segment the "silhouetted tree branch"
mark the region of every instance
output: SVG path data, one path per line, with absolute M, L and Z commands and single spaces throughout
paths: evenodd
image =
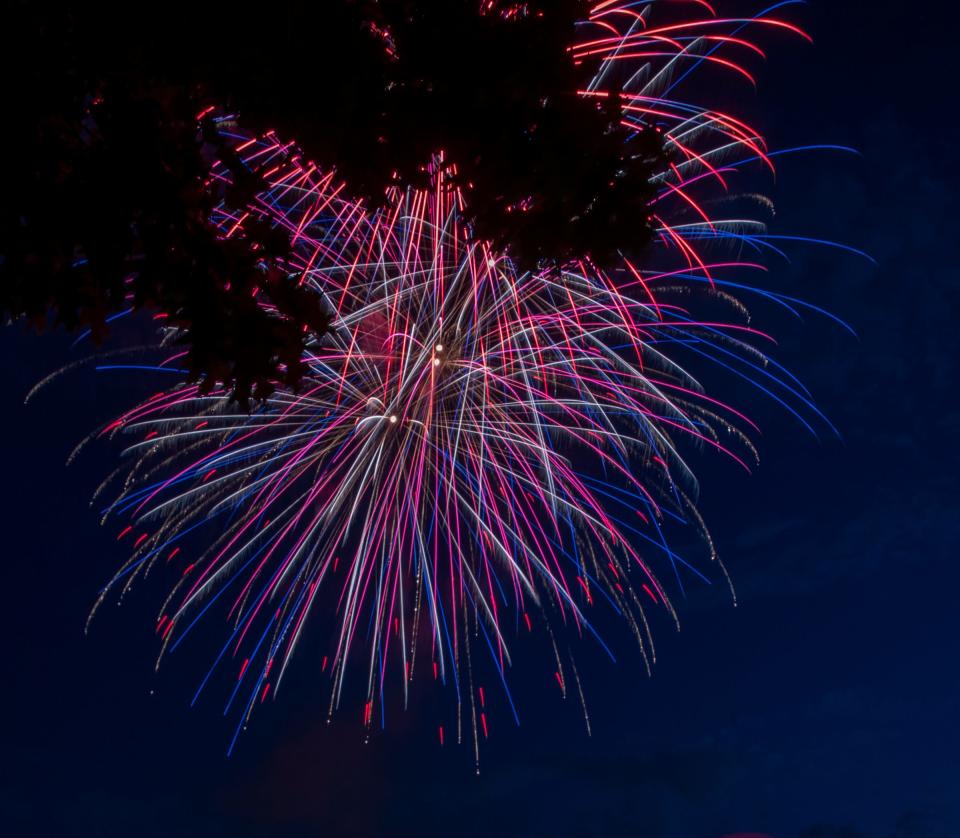
M 8 2 L 5 19 L 16 45 L 2 57 L 8 125 L 0 142 L 6 169 L 0 229 L 0 311 L 41 325 L 50 321 L 103 338 L 109 314 L 129 307 L 157 310 L 182 331 L 190 373 L 210 387 L 225 382 L 241 397 L 265 395 L 278 381 L 293 387 L 299 382 L 304 335 L 326 330 L 330 316 L 277 267 L 289 244 L 269 228 L 250 226 L 243 240 L 222 239 L 207 221 L 217 197 L 204 185 L 211 161 L 224 160 L 235 177 L 228 203 L 241 207 L 262 187 L 209 122 L 196 119 L 210 105 L 236 110 L 249 130 L 275 129 L 325 166 L 335 166 L 354 194 L 376 205 L 388 185 L 423 183 L 425 162 L 441 150 L 469 200 L 474 233 L 508 250 L 523 266 L 587 257 L 607 262 L 620 250 L 641 248 L 651 237 L 649 176 L 664 159 L 658 135 L 626 133 L 615 97 L 598 103 L 575 94 L 587 81 L 566 52 L 588 3 L 578 0 L 521 3 L 469 0 L 299 0 L 246 14 L 204 4 L 166 4 L 138 19 L 121 19 L 114 10 L 67 2 L 57 10 L 24 2 Z M 256 283 L 277 313 L 268 315 L 249 292 Z

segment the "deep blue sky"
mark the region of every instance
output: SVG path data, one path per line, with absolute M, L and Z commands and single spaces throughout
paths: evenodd
M 761 470 L 749 480 L 719 462 L 705 461 L 703 511 L 737 583 L 741 606 L 706 588 L 689 592 L 681 636 L 660 632 L 660 663 L 649 681 L 629 657 L 616 666 L 595 660 L 584 667 L 594 735 L 586 738 L 576 708 L 532 684 L 519 730 L 502 718 L 484 753 L 482 777 L 473 776 L 469 751 L 435 746 L 429 702 L 365 746 L 356 720 L 346 715 L 329 728 L 322 712 L 323 693 L 301 660 L 300 682 L 260 717 L 232 760 L 223 757 L 228 731 L 213 701 L 192 711 L 185 706 L 203 661 L 184 657 L 153 678 L 151 619 L 159 591 L 146 586 L 122 609 L 108 609 L 85 640 L 81 630 L 93 594 L 124 554 L 86 503 L 113 454 L 100 450 L 66 470 L 62 462 L 75 441 L 129 397 L 125 383 L 72 375 L 24 408 L 22 398 L 31 385 L 70 356 L 62 335 L 37 338 L 16 327 L 0 330 L 4 548 L 0 571 L 4 657 L 0 829 L 10 836 L 120 836 L 525 835 L 709 838 L 743 831 L 795 838 L 813 824 L 848 825 L 856 838 L 890 838 L 901 815 L 917 811 L 937 827 L 921 838 L 960 835 L 960 672 L 957 665 L 958 533 L 960 404 L 956 395 L 960 301 L 956 225 L 956 116 L 947 38 L 953 4 L 817 0 L 803 14 L 817 45 L 783 43 L 764 74 L 757 102 L 742 102 L 777 146 L 832 142 L 858 147 L 863 157 L 813 155 L 783 161 L 773 193 L 779 209 L 775 230 L 838 239 L 872 252 L 879 266 L 820 250 L 799 250 L 768 278 L 773 287 L 822 305 L 855 325 L 858 341 L 815 317 L 802 327 L 775 319 L 783 360 L 808 383 L 844 438 L 816 441 L 771 405 L 755 405 L 764 429 Z

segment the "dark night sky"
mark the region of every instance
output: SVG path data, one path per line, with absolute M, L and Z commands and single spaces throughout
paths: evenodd
M 108 609 L 85 640 L 82 625 L 96 589 L 123 556 L 109 528 L 100 529 L 86 502 L 111 460 L 102 448 L 65 470 L 63 460 L 75 442 L 130 396 L 129 382 L 71 375 L 24 408 L 23 394 L 70 355 L 64 335 L 36 338 L 16 326 L 0 331 L 3 382 L 4 558 L 0 566 L 4 663 L 0 830 L 10 836 L 113 836 L 526 835 L 710 838 L 741 832 L 795 838 L 813 824 L 850 825 L 856 838 L 937 838 L 960 835 L 960 677 L 956 659 L 960 472 L 953 434 L 960 433 L 960 407 L 955 392 L 960 291 L 955 212 L 957 127 L 945 32 L 953 4 L 817 0 L 803 13 L 817 45 L 779 44 L 751 110 L 776 147 L 830 141 L 858 147 L 863 158 L 817 154 L 784 160 L 773 193 L 780 209 L 775 229 L 839 239 L 873 253 L 877 267 L 835 252 L 801 250 L 768 278 L 773 287 L 824 306 L 855 325 L 858 341 L 816 317 L 801 327 L 779 319 L 768 321 L 781 338 L 780 359 L 801 375 L 844 436 L 817 442 L 771 405 L 755 405 L 764 430 L 761 469 L 750 479 L 715 461 L 703 461 L 703 511 L 737 584 L 741 605 L 736 609 L 716 590 L 693 588 L 683 608 L 683 634 L 660 631 L 660 663 L 649 681 L 629 655 L 617 666 L 595 659 L 584 666 L 594 734 L 586 738 L 576 707 L 533 683 L 522 697 L 523 726 L 497 716 L 477 779 L 467 749 L 436 746 L 429 700 L 365 746 L 359 723 L 347 712 L 326 726 L 321 688 L 302 657 L 298 685 L 261 713 L 233 759 L 224 758 L 228 729 L 214 700 L 191 711 L 185 706 L 205 658 L 182 656 L 153 678 L 151 619 L 159 590 L 146 584 L 120 609 Z M 930 831 L 894 831 L 899 817 L 917 811 L 933 825 Z

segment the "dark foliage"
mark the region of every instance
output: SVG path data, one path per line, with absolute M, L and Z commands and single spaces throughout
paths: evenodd
M 390 183 L 423 183 L 429 156 L 443 150 L 447 162 L 456 166 L 458 184 L 466 190 L 477 235 L 507 249 L 527 268 L 541 261 L 587 257 L 606 263 L 622 248 L 640 249 L 650 241 L 650 174 L 663 163 L 662 142 L 654 131 L 633 136 L 620 124 L 618 99 L 590 100 L 576 94 L 589 80 L 584 70 L 575 66 L 567 49 L 576 37 L 576 21 L 585 16 L 591 4 L 582 0 L 545 0 L 539 3 L 486 2 L 482 14 L 480 0 L 350 0 L 336 13 L 308 4 L 291 16 L 298 24 L 278 31 L 255 57 L 226 54 L 220 85 L 225 95 L 234 94 L 245 121 L 298 138 L 310 155 L 338 168 L 354 193 L 375 204 Z
M 621 124 L 619 100 L 591 100 L 576 94 L 590 80 L 566 52 L 576 37 L 575 22 L 586 15 L 590 4 L 572 0 L 522 4 L 499 3 L 486 15 L 471 14 L 477 0 L 381 0 L 382 36 L 395 58 L 390 64 L 374 172 L 398 171 L 402 181 L 415 181 L 426 148 L 436 152 L 439 143 L 457 169 L 459 184 L 467 191 L 477 235 L 509 250 L 522 263 L 590 257 L 605 263 L 622 247 L 639 248 L 649 241 L 650 173 L 662 157 L 660 138 L 653 132 L 633 137 Z M 503 10 L 523 10 L 504 21 Z
M 6 3 L 6 28 L 17 40 L 2 56 L 7 129 L 1 147 L 6 167 L 0 229 L 0 312 L 43 324 L 52 319 L 70 329 L 87 327 L 102 339 L 109 314 L 131 306 L 159 311 L 183 330 L 191 374 L 209 386 L 226 382 L 241 397 L 266 394 L 277 381 L 297 386 L 304 334 L 325 330 L 329 317 L 276 267 L 287 245 L 266 229 L 249 228 L 244 240 L 224 241 L 206 223 L 214 198 L 203 182 L 211 159 L 227 160 L 238 184 L 228 199 L 238 207 L 260 187 L 208 125 L 197 125 L 197 115 L 212 104 L 240 111 L 245 126 L 298 138 L 308 156 L 338 168 L 353 193 L 375 204 L 391 182 L 418 183 L 430 156 L 441 151 L 469 196 L 475 233 L 507 248 L 524 265 L 588 256 L 604 262 L 622 248 L 636 249 L 650 240 L 648 175 L 663 154 L 656 134 L 628 136 L 619 123 L 616 100 L 593 102 L 575 95 L 584 82 L 566 51 L 586 4 L 580 0 L 520 3 L 469 0 L 300 0 L 247 13 L 206 4 L 164 4 L 136 14 L 99 5 Z M 266 295 L 280 316 L 269 316 L 252 300 L 254 285 Z

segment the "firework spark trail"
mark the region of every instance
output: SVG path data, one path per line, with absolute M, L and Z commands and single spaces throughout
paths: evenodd
M 746 431 L 756 428 L 744 414 L 708 395 L 681 360 L 710 362 L 749 380 L 811 427 L 821 417 L 803 386 L 762 352 L 768 337 L 754 327 L 734 293 L 753 290 L 727 277 L 759 263 L 710 255 L 715 245 L 760 251 L 772 247 L 758 221 L 710 216 L 740 166 L 756 159 L 773 166 L 762 139 L 738 118 L 676 100 L 676 89 L 693 65 L 750 77 L 735 56 L 760 51 L 744 34 L 760 28 L 800 32 L 768 12 L 753 20 L 717 18 L 704 2 L 692 6 L 709 17 L 677 23 L 670 2 L 596 3 L 571 58 L 597 66 L 594 81 L 580 94 L 600 99 L 613 95 L 611 66 L 629 66 L 628 82 L 617 87 L 626 126 L 660 130 L 674 161 L 654 177 L 659 193 L 650 211 L 660 227 L 654 270 L 625 259 L 621 270 L 605 273 L 588 260 L 526 273 L 470 235 L 462 194 L 451 185 L 442 155 L 433 159 L 431 190 L 392 189 L 384 209 L 372 212 L 349 200 L 333 172 L 321 172 L 273 134 L 236 137 L 238 154 L 272 185 L 241 212 L 222 206 L 212 220 L 226 237 L 243 235 L 246 219 L 261 218 L 290 233 L 289 275 L 321 296 L 334 316 L 331 332 L 308 342 L 303 391 L 276 393 L 249 415 L 237 410 L 223 391 L 205 395 L 193 383 L 173 386 L 109 424 L 103 433 L 142 435 L 127 449 L 133 464 L 107 515 L 133 515 L 121 536 L 135 539 L 131 557 L 97 601 L 179 555 L 181 539 L 208 521 L 215 540 L 187 565 L 160 612 L 161 655 L 174 649 L 222 597 L 233 630 L 200 689 L 227 657 L 236 662 L 237 678 L 227 708 L 242 694 L 238 734 L 257 704 L 276 693 L 312 612 L 337 616 L 328 659 L 332 710 L 339 705 L 354 658 L 365 661 L 365 725 L 384 715 L 388 684 L 398 686 L 406 704 L 418 657 L 427 656 L 435 678 L 455 686 L 459 719 L 466 704 L 475 748 L 488 731 L 487 698 L 474 680 L 480 663 L 470 647 L 481 638 L 515 717 L 507 681 L 514 625 L 547 632 L 556 657 L 556 681 L 566 695 L 564 660 L 551 627 L 563 624 L 604 644 L 592 626 L 597 608 L 609 608 L 627 623 L 649 664 L 654 658 L 647 608 L 678 618 L 659 573 L 700 575 L 664 539 L 668 521 L 684 521 L 701 533 L 712 559 L 718 561 L 696 509 L 697 483 L 683 451 L 713 448 L 747 469 L 756 456 Z M 731 321 L 698 318 L 690 303 L 698 294 L 727 304 Z M 794 312 L 802 302 L 757 291 Z M 228 169 L 216 165 L 210 183 L 229 181 Z M 568 659 L 581 702 L 583 691 L 572 660 Z

